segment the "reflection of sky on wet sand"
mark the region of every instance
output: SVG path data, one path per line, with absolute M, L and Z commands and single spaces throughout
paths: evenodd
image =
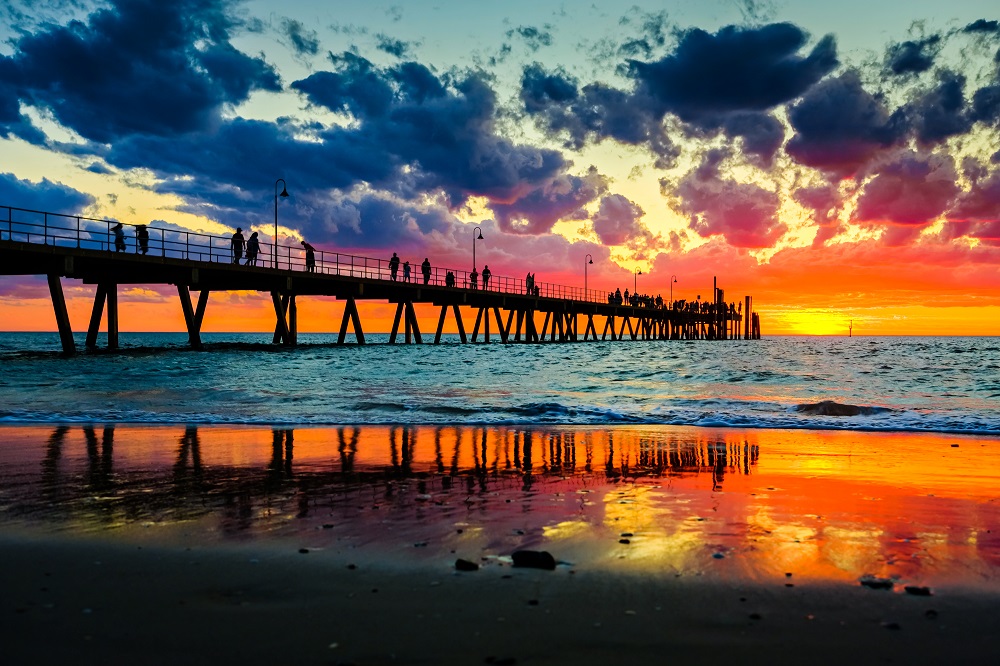
M 502 557 L 519 548 L 545 549 L 576 567 L 630 569 L 663 575 L 704 575 L 743 578 L 854 581 L 863 574 L 897 577 L 901 582 L 934 585 L 997 585 L 1000 565 L 1000 470 L 995 439 L 930 435 L 835 432 L 747 431 L 641 427 L 605 428 L 354 427 L 287 430 L 211 427 L 4 427 L 0 455 L 0 519 L 6 527 L 196 545 L 246 541 L 397 559 Z

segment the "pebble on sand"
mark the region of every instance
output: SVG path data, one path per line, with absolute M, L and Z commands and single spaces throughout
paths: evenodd
M 861 585 L 873 589 L 883 589 L 892 590 L 894 586 L 893 580 L 869 575 L 864 575 L 859 581 Z

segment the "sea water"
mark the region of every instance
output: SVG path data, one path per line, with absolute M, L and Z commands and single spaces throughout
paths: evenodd
M 0 423 L 160 423 L 164 424 L 381 425 L 434 424 L 515 426 L 553 424 L 597 426 L 634 424 L 773 429 L 821 429 L 1000 434 L 1000 337 L 770 337 L 757 341 L 629 341 L 562 344 L 462 344 L 447 335 L 442 345 L 387 345 L 385 336 L 370 336 L 368 345 L 335 345 L 335 335 L 302 334 L 296 349 L 269 345 L 265 334 L 205 334 L 205 351 L 190 350 L 185 334 L 123 333 L 119 353 L 93 352 L 62 358 L 55 333 L 0 333 Z M 823 401 L 866 408 L 851 416 L 825 415 L 805 407 Z

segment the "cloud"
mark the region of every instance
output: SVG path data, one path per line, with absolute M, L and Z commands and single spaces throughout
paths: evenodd
M 850 70 L 839 76 L 822 81 L 788 109 L 788 116 L 795 133 L 786 145 L 786 152 L 799 163 L 843 177 L 852 175 L 879 152 L 900 143 L 905 138 L 906 126 L 901 112 L 890 115 L 882 100 L 865 90 L 856 71 Z
M 794 191 L 794 199 L 803 206 L 812 211 L 814 224 L 818 227 L 816 236 L 813 241 L 815 246 L 821 246 L 828 240 L 843 231 L 844 227 L 839 220 L 839 215 L 843 205 L 843 200 L 836 186 L 829 183 L 808 187 L 800 187 Z
M 887 70 L 896 75 L 916 74 L 929 70 L 932 66 L 943 45 L 943 41 L 940 35 L 935 34 L 920 40 L 897 43 L 890 45 L 885 56 L 885 65 Z
M 552 42 L 552 35 L 550 31 L 551 26 L 547 25 L 541 29 L 531 26 L 521 26 L 507 31 L 505 36 L 509 39 L 517 36 L 523 40 L 528 47 L 530 51 L 534 52 L 545 46 L 551 46 Z
M 802 94 L 838 65 L 833 35 L 827 35 L 805 56 L 797 55 L 806 43 L 807 33 L 790 23 L 776 23 L 757 28 L 726 26 L 713 35 L 701 29 L 691 29 L 683 33 L 673 54 L 655 62 L 628 61 L 631 71 L 639 90 L 658 104 L 661 114 L 668 111 L 689 122 L 697 122 L 721 114 L 746 111 L 764 111 L 794 99 Z
M 620 194 L 612 194 L 602 198 L 599 209 L 592 219 L 594 231 L 604 245 L 624 245 L 629 241 L 648 234 L 647 229 L 641 224 L 640 220 L 644 213 L 643 209 Z
M 763 166 L 769 167 L 784 138 L 783 126 L 768 111 L 801 95 L 837 65 L 836 48 L 832 35 L 825 37 L 806 55 L 798 55 L 808 36 L 794 25 L 782 23 L 753 28 L 729 26 L 713 34 L 695 28 L 682 32 L 674 53 L 654 61 L 627 60 L 623 67 L 635 86 L 628 92 L 597 82 L 583 85 L 561 70 L 547 71 L 537 62 L 524 68 L 520 95 L 525 109 L 551 137 L 564 140 L 566 146 L 578 150 L 588 143 L 612 139 L 624 144 L 645 146 L 655 155 L 657 168 L 671 168 L 680 152 L 665 130 L 664 120 L 669 114 L 682 120 L 689 135 L 707 138 L 720 134 L 741 139 L 745 153 Z
M 722 236 L 732 246 L 742 248 L 760 248 L 773 246 L 788 229 L 778 218 L 779 199 L 777 195 L 752 183 L 743 183 L 721 177 L 718 171 L 718 166 L 727 151 L 708 151 L 700 167 L 688 173 L 674 188 L 679 210 L 690 217 L 689 228 L 703 237 Z
M 392 38 L 382 33 L 375 34 L 376 40 L 376 46 L 379 50 L 399 58 L 404 58 L 410 53 L 413 43 Z
M 544 185 L 533 190 L 511 203 L 495 203 L 491 206 L 500 229 L 511 233 L 536 235 L 550 232 L 553 225 L 561 219 L 572 217 L 578 219 L 585 216 L 581 209 L 606 191 L 608 187 L 607 178 L 602 175 L 593 166 L 584 176 L 564 175 L 553 179 Z
M 56 183 L 44 178 L 38 183 L 20 179 L 11 173 L 0 173 L 0 202 L 13 207 L 46 212 L 61 212 L 69 214 L 77 214 L 95 202 L 94 197 L 62 184 Z
M 937 154 L 927 157 L 914 153 L 907 153 L 887 164 L 879 167 L 876 175 L 864 184 L 853 215 L 853 221 L 870 225 L 897 225 L 919 230 L 937 219 L 948 209 L 960 191 L 956 184 L 957 174 L 951 156 Z
M 1000 33 L 1000 22 L 993 20 L 979 19 L 963 27 L 963 32 L 970 33 Z
M 954 136 L 970 132 L 974 119 L 967 109 L 964 93 L 966 79 L 963 75 L 948 71 L 943 71 L 938 74 L 938 83 L 936 87 L 923 93 L 902 107 L 917 141 L 924 146 L 934 145 Z
M 294 53 L 298 56 L 314 56 L 318 54 L 319 50 L 319 42 L 316 31 L 307 29 L 301 22 L 293 19 L 286 18 L 282 20 L 281 26 L 282 34 L 290 40 Z
M 278 73 L 260 57 L 254 58 L 237 51 L 227 40 L 236 23 L 227 13 L 229 2 L 196 0 L 165 3 L 158 0 L 120 0 L 91 14 L 86 22 L 74 21 L 64 26 L 47 25 L 38 32 L 20 36 L 15 43 L 16 52 L 0 70 L 4 83 L 15 86 L 22 100 L 52 112 L 57 120 L 86 139 L 106 143 L 135 134 L 173 136 L 206 128 L 217 122 L 222 106 L 242 102 L 253 89 L 279 90 Z

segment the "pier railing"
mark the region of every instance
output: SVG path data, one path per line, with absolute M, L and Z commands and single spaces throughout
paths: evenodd
M 202 262 L 235 264 L 231 237 L 194 232 L 178 227 L 146 225 L 122 224 L 126 229 L 124 249 L 117 249 L 113 229 L 120 222 L 109 220 L 0 206 L 0 240 L 5 240 L 110 252 L 124 252 L 153 257 L 160 257 Z M 461 289 L 476 289 L 502 293 L 525 294 L 529 292 L 526 279 L 493 274 L 485 284 L 480 273 L 474 284 L 468 270 L 432 266 L 428 276 L 423 275 L 420 263 L 411 263 L 408 280 L 405 274 L 402 258 L 394 279 L 388 260 L 326 250 L 315 249 L 315 266 L 307 266 L 305 248 L 271 243 L 261 241 L 259 254 L 248 268 L 299 271 L 327 275 L 346 276 Z M 534 282 L 536 296 L 600 303 L 608 303 L 608 292 L 545 282 Z M 144 226 L 149 235 L 144 246 L 135 234 L 139 226 Z M 243 266 L 247 259 L 245 251 L 238 263 Z M 448 278 L 449 273 L 454 276 L 451 285 Z

